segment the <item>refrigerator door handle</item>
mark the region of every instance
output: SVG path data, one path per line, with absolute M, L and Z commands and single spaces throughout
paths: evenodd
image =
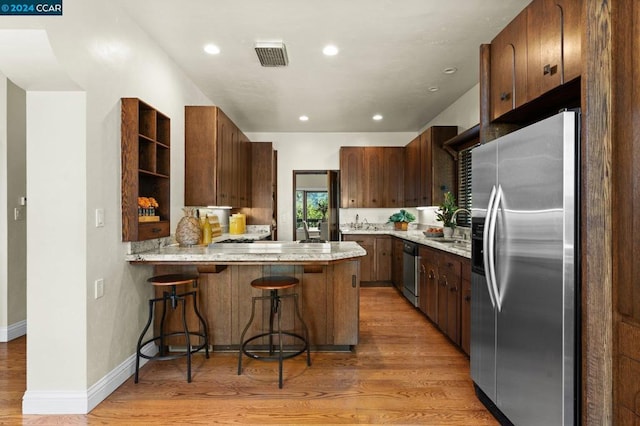
M 487 288 L 492 306 L 495 310 L 496 304 L 494 293 L 494 287 L 491 281 L 490 270 L 491 270 L 489 252 L 494 246 L 489 247 L 489 241 L 491 237 L 489 231 L 492 216 L 493 206 L 496 194 L 495 184 L 492 188 L 489 199 L 487 210 L 487 214 L 483 231 L 483 261 L 486 278 Z
M 498 212 L 502 199 L 503 193 L 501 185 L 499 184 L 491 210 L 488 234 L 489 239 L 487 243 L 488 251 L 487 258 L 488 256 L 488 280 L 491 284 L 493 294 L 498 311 L 501 312 L 501 299 L 499 293 L 496 276 L 495 267 L 495 245 L 496 225 Z

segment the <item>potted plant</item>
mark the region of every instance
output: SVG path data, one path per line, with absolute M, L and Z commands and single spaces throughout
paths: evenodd
M 408 230 L 408 223 L 413 221 L 416 219 L 413 214 L 403 209 L 402 208 L 399 212 L 395 213 L 389 217 L 388 223 L 394 223 L 395 229 L 400 230 Z
M 454 218 L 454 214 L 458 209 L 454 195 L 450 192 L 446 192 L 444 195 L 444 199 L 437 212 L 436 217 L 437 220 L 443 222 L 443 232 L 444 236 L 448 238 L 451 237 L 456 224 Z

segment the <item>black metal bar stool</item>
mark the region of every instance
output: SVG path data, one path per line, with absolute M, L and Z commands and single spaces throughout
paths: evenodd
M 138 340 L 136 351 L 136 361 L 134 382 L 138 384 L 140 357 L 151 360 L 166 360 L 187 357 L 187 382 L 191 382 L 191 355 L 204 349 L 207 358 L 209 358 L 209 351 L 207 325 L 204 319 L 198 311 L 196 300 L 197 291 L 193 290 L 178 294 L 175 287 L 179 285 L 191 284 L 194 290 L 197 286 L 198 274 L 170 274 L 151 277 L 147 281 L 157 287 L 169 287 L 171 291 L 163 291 L 163 296 L 149 300 L 149 315 L 148 320 Z M 182 306 L 182 316 L 183 330 L 166 332 L 164 328 L 168 302 L 171 307 L 174 311 L 180 302 Z M 155 302 L 162 302 L 163 309 L 161 318 L 159 335 L 143 342 L 144 337 L 152 322 Z M 201 330 L 197 332 L 189 331 L 186 319 L 186 302 L 188 297 L 192 297 L 194 310 L 201 324 Z M 169 354 L 165 344 L 165 339 L 170 336 L 184 335 L 186 348 L 184 352 L 176 352 Z M 159 340 L 159 353 L 155 355 L 146 355 L 141 352 L 142 348 L 149 343 Z M 199 337 L 200 343 L 196 346 L 191 345 L 191 336 Z
M 241 336 L 238 363 L 238 375 L 242 374 L 242 354 L 257 360 L 278 361 L 279 365 L 279 388 L 283 388 L 283 360 L 291 358 L 301 354 L 306 351 L 307 355 L 307 365 L 311 366 L 310 347 L 308 339 L 308 329 L 300 313 L 298 305 L 298 293 L 280 295 L 278 291 L 296 286 L 300 281 L 294 277 L 282 276 L 269 276 L 253 280 L 250 285 L 257 289 L 270 291 L 270 296 L 252 297 L 252 309 L 251 316 Z M 245 335 L 249 329 L 254 319 L 256 302 L 260 300 L 270 300 L 269 331 L 255 335 L 245 340 Z M 290 331 L 283 331 L 281 325 L 281 300 L 287 298 L 294 298 L 295 313 L 302 326 L 304 336 Z M 247 344 L 263 337 L 268 337 L 268 355 L 255 353 L 260 349 L 247 348 Z M 293 349 L 285 348 L 283 342 L 283 336 L 291 336 L 299 345 L 293 345 Z M 277 315 L 277 329 L 274 329 L 274 319 Z M 273 339 L 277 335 L 277 349 Z

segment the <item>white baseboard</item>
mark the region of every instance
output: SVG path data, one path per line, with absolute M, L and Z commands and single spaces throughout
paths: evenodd
M 7 342 L 22 336 L 27 333 L 27 322 L 28 321 L 25 320 L 12 324 L 7 327 L 0 327 L 0 342 Z
M 85 391 L 76 392 L 54 391 L 26 391 L 23 397 L 22 414 L 87 414 L 106 398 L 130 377 L 135 373 L 135 353 Z M 144 354 L 151 356 L 157 354 L 157 347 L 151 341 L 141 349 Z M 141 357 L 140 362 L 141 368 L 148 360 Z

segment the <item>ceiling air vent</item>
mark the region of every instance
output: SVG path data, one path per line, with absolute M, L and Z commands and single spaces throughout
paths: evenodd
M 262 66 L 265 67 L 280 67 L 288 65 L 288 59 L 285 45 L 281 42 L 256 42 L 255 47 L 256 52 Z

